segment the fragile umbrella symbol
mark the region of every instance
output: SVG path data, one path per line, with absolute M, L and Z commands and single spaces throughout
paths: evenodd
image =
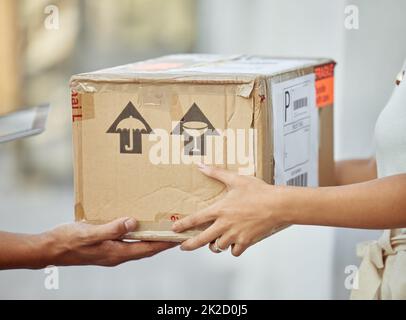
M 131 114 L 128 118 L 122 120 L 117 126 L 116 130 L 120 132 L 127 131 L 128 131 L 129 142 L 128 145 L 125 145 L 125 149 L 126 151 L 130 151 L 134 149 L 134 139 L 140 139 L 142 134 L 147 132 L 145 125 L 138 119 L 134 118 Z
M 120 153 L 142 154 L 142 134 L 150 134 L 153 132 L 150 126 L 135 107 L 131 101 L 130 101 L 115 120 L 112 124 L 107 131 L 107 133 L 116 134 L 120 134 Z

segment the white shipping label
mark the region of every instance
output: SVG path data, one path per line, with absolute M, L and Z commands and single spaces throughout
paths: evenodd
M 318 186 L 318 117 L 318 111 L 316 107 L 315 88 L 315 74 L 311 74 L 279 83 L 271 83 L 273 110 L 274 142 L 275 178 L 275 184 L 280 185 L 307 186 Z

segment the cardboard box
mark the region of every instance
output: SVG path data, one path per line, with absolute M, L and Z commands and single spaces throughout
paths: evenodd
M 136 239 L 181 241 L 199 232 L 194 230 L 181 234 L 170 232 L 173 221 L 204 208 L 224 196 L 225 186 L 202 175 L 195 165 L 200 162 L 227 168 L 242 174 L 253 175 L 271 183 L 307 186 L 327 185 L 333 183 L 333 127 L 334 61 L 327 59 L 286 59 L 240 55 L 228 56 L 187 54 L 170 56 L 74 76 L 71 81 L 75 179 L 75 220 L 100 224 L 123 216 L 135 217 L 139 222 L 138 230 L 127 237 Z

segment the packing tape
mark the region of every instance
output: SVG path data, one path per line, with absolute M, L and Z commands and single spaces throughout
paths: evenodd
M 94 93 L 80 93 L 72 89 L 71 97 L 72 111 L 72 121 L 74 122 L 86 120 L 95 118 L 95 112 Z
M 85 212 L 82 204 L 84 203 L 83 186 L 83 161 L 82 138 L 82 121 L 75 121 L 75 117 L 73 117 L 72 131 L 73 135 L 74 143 L 74 167 L 75 165 L 74 172 L 75 177 L 74 181 L 75 197 L 76 202 L 75 207 L 75 220 L 78 221 L 85 219 Z
M 86 94 L 81 94 L 82 96 L 82 109 L 83 107 L 82 116 L 82 120 L 87 120 L 96 118 L 95 117 L 95 111 L 94 94 L 92 93 L 88 93 Z
M 86 82 L 71 81 L 70 88 L 71 86 L 71 96 L 72 114 L 72 118 L 73 122 L 86 120 L 95 118 L 95 112 L 94 93 L 98 92 L 97 88 L 93 85 Z
M 81 203 L 76 203 L 74 208 L 75 212 L 75 221 L 81 221 L 85 219 L 85 215 L 83 207 Z
M 252 92 L 254 88 L 255 82 L 256 81 L 251 81 L 251 82 L 239 85 L 237 91 L 237 95 L 242 97 L 245 98 L 250 98 Z

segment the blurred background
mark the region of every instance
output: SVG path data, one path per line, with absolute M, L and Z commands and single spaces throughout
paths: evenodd
M 376 118 L 390 96 L 396 76 L 406 56 L 406 42 L 403 37 L 406 30 L 406 2 L 402 0 L 249 0 L 171 0 L 96 0 L 0 0 L 0 105 L 3 109 L 49 102 L 52 107 L 46 132 L 37 137 L 0 145 L 0 230 L 33 233 L 40 232 L 59 224 L 73 220 L 73 199 L 70 97 L 68 84 L 71 74 L 132 62 L 165 54 L 194 52 L 266 54 L 276 56 L 330 57 L 336 60 L 335 149 L 336 159 L 368 157 L 374 153 L 373 131 Z M 350 295 L 344 284 L 346 266 L 359 264 L 354 248 L 357 242 L 377 238 L 379 231 L 294 226 L 253 247 L 238 259 L 229 254 L 213 255 L 206 248 L 190 253 L 183 253 L 176 249 L 146 260 L 129 263 L 112 269 L 97 267 L 68 267 L 59 269 L 59 290 L 48 290 L 44 288 L 45 271 L 0 271 L 0 298 L 59 298 L 190 299 L 346 299 Z M 356 8 L 359 15 L 359 28 L 348 28 L 345 23 L 349 6 L 352 13 Z

